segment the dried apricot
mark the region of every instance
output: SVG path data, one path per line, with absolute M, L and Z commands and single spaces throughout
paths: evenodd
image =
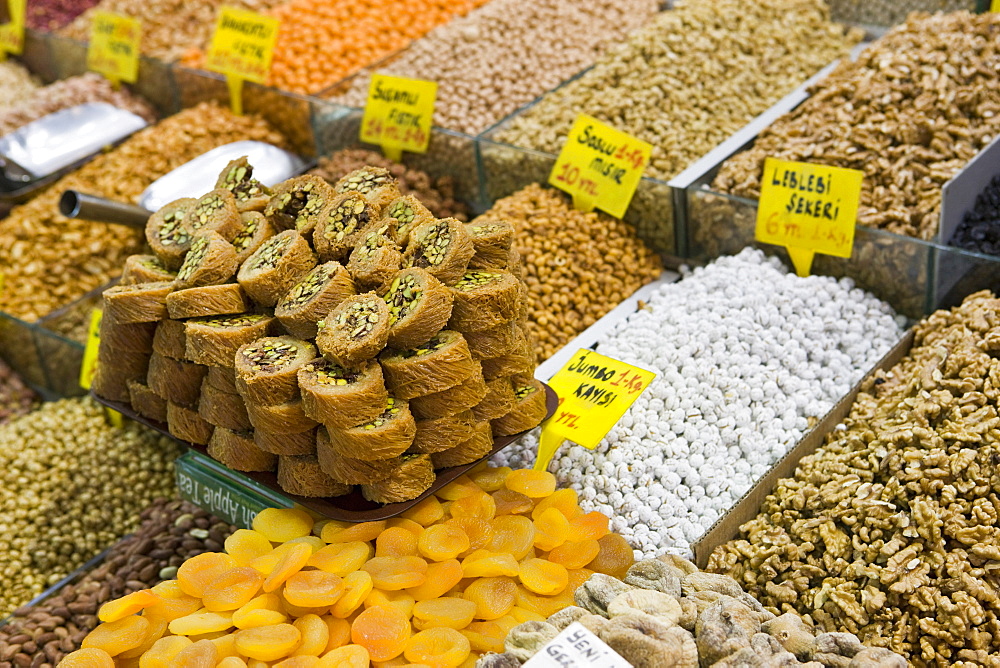
M 631 546 L 619 534 L 609 533 L 598 540 L 600 549 L 597 555 L 586 567 L 595 572 L 606 574 L 619 579 L 624 578 L 628 570 L 634 563 L 634 552 Z
M 469 539 L 470 544 L 469 549 L 458 556 L 463 556 L 475 550 L 486 548 L 493 536 L 493 531 L 489 521 L 477 518 L 452 518 L 443 523 L 447 525 L 460 527 L 465 532 Z
M 492 497 L 488 494 L 484 492 L 478 492 L 453 501 L 450 507 L 450 514 L 456 518 L 476 518 L 486 520 L 492 519 L 496 513 L 496 505 Z
M 275 591 L 293 575 L 302 570 L 313 555 L 311 547 L 307 544 L 287 544 L 289 548 L 267 576 L 262 586 L 263 591 L 267 593 Z
M 306 511 L 296 508 L 265 508 L 256 515 L 252 522 L 252 529 L 263 535 L 272 542 L 281 543 L 303 536 L 309 535 L 313 527 L 314 520 Z
M 265 580 L 264 575 L 254 568 L 247 566 L 238 566 L 221 574 L 205 587 L 202 599 L 205 608 L 210 611 L 234 610 L 246 604 L 258 594 Z
M 421 501 L 411 508 L 401 513 L 401 518 L 408 519 L 415 522 L 421 526 L 426 527 L 440 520 L 444 517 L 444 511 L 438 498 L 432 495 Z
M 600 550 L 600 546 L 598 540 L 586 540 L 582 541 L 567 541 L 561 545 L 552 549 L 547 556 L 548 560 L 561 565 L 567 569 L 577 569 L 585 566 L 596 557 Z
M 516 606 L 547 618 L 567 606 L 558 596 L 546 596 L 535 594 L 522 585 L 516 585 Z
M 224 658 L 217 664 L 216 668 L 248 668 L 248 664 L 241 658 L 237 656 L 230 656 Z
M 507 488 L 513 491 L 521 493 L 534 499 L 547 497 L 556 490 L 556 479 L 554 475 L 546 471 L 539 471 L 532 469 L 519 469 L 511 472 L 507 477 L 505 483 Z
M 337 575 L 319 570 L 297 571 L 287 579 L 283 593 L 283 599 L 292 605 L 304 608 L 328 607 L 334 605 L 344 593 L 345 588 L 342 579 Z
M 115 668 L 115 663 L 111 656 L 103 650 L 96 648 L 83 648 L 66 655 L 58 665 L 70 668 Z
M 557 547 L 566 541 L 570 533 L 570 522 L 557 508 L 549 508 L 543 512 L 534 520 L 535 530 L 534 546 L 543 551 L 549 551 Z
M 520 563 L 519 579 L 522 585 L 534 593 L 549 596 L 553 596 L 563 591 L 568 583 L 568 576 L 567 569 L 560 565 L 543 559 L 528 559 Z
M 546 618 L 535 612 L 515 606 L 507 616 L 512 618 L 516 623 L 515 625 L 530 621 L 545 621 Z
M 328 545 L 319 537 L 309 535 L 311 536 L 304 536 L 290 540 L 285 544 L 293 544 L 302 543 L 307 544 L 311 547 L 313 554 L 320 550 Z
M 244 629 L 277 624 L 284 622 L 287 618 L 283 611 L 280 597 L 273 593 L 267 593 L 256 597 L 232 613 L 233 625 L 240 629 Z
M 317 656 L 309 655 L 298 655 L 283 660 L 277 663 L 273 664 L 273 668 L 315 668 L 319 663 L 319 659 Z
M 491 552 L 487 550 L 477 550 L 462 560 L 462 568 L 465 577 L 480 577 L 517 576 L 519 572 L 519 566 L 517 561 L 510 553 Z
M 541 513 L 550 508 L 557 508 L 569 521 L 583 513 L 578 504 L 578 496 L 576 491 L 571 488 L 558 489 L 550 495 L 540 500 L 532 511 L 531 515 L 532 519 L 536 519 Z
M 420 631 L 412 636 L 407 643 L 404 652 L 405 657 L 410 661 L 416 663 L 424 663 L 435 668 L 457 668 L 469 655 L 471 648 L 469 641 L 455 629 L 440 627 Z
M 372 661 L 385 661 L 393 658 L 402 653 L 410 636 L 410 620 L 396 606 L 382 605 L 369 608 L 360 614 L 352 624 L 351 634 L 352 642 L 366 648 Z
M 356 571 L 349 574 L 343 579 L 344 593 L 329 611 L 333 616 L 339 618 L 346 618 L 361 606 L 374 587 L 371 575 L 366 571 Z
M 475 469 L 468 474 L 469 478 L 482 489 L 486 492 L 492 493 L 504 487 L 505 482 L 512 469 L 509 467 L 486 467 Z
M 422 534 L 424 527 L 413 520 L 401 517 L 394 517 L 387 520 L 387 529 L 394 528 L 402 528 L 412 532 L 417 539 Z M 427 497 L 431 499 L 435 497 Z
M 384 606 L 391 606 L 395 607 L 409 619 L 416 600 L 405 591 L 385 591 L 378 589 L 373 589 L 364 602 L 364 606 L 366 610 L 373 607 Z
M 405 592 L 418 601 L 433 599 L 444 595 L 461 581 L 464 576 L 461 564 L 455 559 L 428 564 L 427 575 L 424 583 L 416 587 L 406 589 Z
M 420 630 L 438 627 L 446 627 L 458 630 L 463 628 L 472 622 L 477 609 L 476 604 L 464 598 L 446 597 L 417 602 L 413 609 L 413 626 Z
M 274 661 L 290 655 L 300 642 L 301 633 L 295 626 L 285 623 L 273 625 L 264 626 L 241 630 L 236 632 L 236 646 L 241 655 L 262 661 Z
M 171 635 L 160 638 L 143 655 L 140 659 L 140 668 L 170 668 L 177 665 L 174 660 L 178 653 L 189 645 L 193 644 L 191 640 L 184 636 Z
M 396 528 L 389 527 L 379 535 L 376 540 L 375 557 L 392 556 L 413 556 L 417 555 L 417 537 L 411 532 L 403 528 Z
M 474 623 L 459 632 L 470 642 L 470 649 L 475 652 L 482 652 L 503 653 L 505 650 L 504 639 L 507 634 L 500 628 L 500 636 L 488 635 L 480 631 L 475 631 L 471 628 L 479 623 Z
M 224 631 L 233 626 L 233 613 L 228 611 L 224 612 L 215 612 L 200 611 L 172 620 L 168 626 L 169 631 L 176 635 L 194 636 L 202 634 Z
M 374 587 L 382 590 L 393 591 L 421 585 L 425 582 L 427 574 L 427 563 L 424 559 L 414 556 L 406 556 L 402 557 L 374 557 L 363 565 L 362 569 L 370 574 Z
M 125 659 L 137 659 L 145 652 L 151 648 L 153 644 L 162 637 L 166 633 L 169 621 L 165 618 L 149 615 L 144 612 L 142 615 L 149 623 L 146 633 L 140 645 L 130 650 L 122 652 L 116 657 L 118 661 Z
M 247 529 L 239 529 L 225 539 L 224 550 L 241 566 L 247 566 L 255 559 L 271 552 L 273 547 L 270 541 L 261 533 Z
M 187 668 L 214 668 L 219 661 L 218 650 L 211 640 L 200 640 L 189 645 L 181 650 L 175 657 L 175 665 Z
M 597 511 L 587 513 L 570 519 L 570 530 L 567 540 L 573 541 L 594 540 L 598 540 L 608 534 L 609 530 L 609 521 L 608 517 Z
M 494 620 L 508 613 L 516 603 L 517 585 L 513 579 L 508 577 L 488 577 L 475 580 L 464 590 L 463 597 L 476 604 L 477 608 L 474 619 L 487 620 Z
M 298 646 L 293 652 L 293 656 L 309 656 L 318 657 L 326 652 L 329 641 L 329 628 L 326 622 L 320 616 L 309 614 L 294 620 L 293 625 L 301 633 L 301 640 Z
M 82 648 L 95 648 L 103 650 L 112 657 L 140 646 L 146 637 L 150 624 L 146 618 L 136 615 L 132 615 L 115 621 L 101 623 L 85 637 L 82 643 Z
M 501 489 L 493 494 L 496 510 L 496 516 L 512 514 L 526 514 L 532 511 L 534 507 L 534 503 L 531 498 L 523 494 L 507 489 Z
M 98 619 L 103 622 L 112 622 L 134 614 L 159 602 L 162 599 L 149 589 L 143 589 L 103 604 L 98 611 Z
M 350 573 L 357 570 L 372 557 L 372 547 L 366 542 L 356 541 L 331 544 L 312 555 L 306 565 L 344 577 Z
M 462 475 L 457 478 L 444 487 L 436 491 L 435 495 L 443 501 L 454 501 L 469 495 L 478 493 L 482 491 L 480 487 L 473 482 L 467 475 Z
M 203 595 L 205 587 L 225 572 L 237 566 L 235 560 L 227 554 L 210 552 L 197 555 L 188 559 L 181 564 L 177 572 L 177 580 L 182 591 L 187 595 L 199 598 Z
M 531 550 L 534 544 L 535 527 L 532 521 L 527 517 L 515 515 L 502 515 L 491 520 L 492 538 L 487 548 L 494 552 L 510 553 L 516 561 L 525 558 Z
M 470 548 L 470 539 L 462 527 L 455 524 L 447 523 L 433 525 L 426 528 L 419 538 L 417 546 L 419 553 L 431 561 L 443 561 L 452 559 Z
M 332 650 L 322 657 L 315 668 L 369 668 L 370 664 L 370 655 L 366 648 L 360 645 L 355 644 L 351 644 Z
M 232 656 L 237 656 L 238 652 L 235 645 L 235 633 L 228 632 L 218 638 L 212 639 L 211 641 L 217 648 L 220 662 L 224 658 Z
M 357 523 L 350 523 L 335 521 L 331 521 L 324 525 L 321 538 L 328 543 L 342 543 L 358 541 L 373 541 L 386 529 L 386 520 Z
M 328 627 L 328 643 L 324 653 L 343 646 L 350 642 L 350 637 L 351 623 L 345 619 L 338 618 L 328 615 L 320 617 Z

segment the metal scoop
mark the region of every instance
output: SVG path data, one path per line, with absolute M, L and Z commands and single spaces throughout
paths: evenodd
M 253 176 L 266 186 L 273 186 L 302 172 L 307 163 L 296 155 L 267 143 L 255 141 L 238 141 L 215 148 L 175 169 L 152 183 L 139 197 L 139 207 L 71 190 L 65 191 L 60 200 L 60 212 L 67 217 L 128 225 L 143 228 L 150 214 L 170 202 L 185 197 L 199 197 L 213 188 L 219 174 L 230 161 L 245 155 L 254 169 Z
M 11 202 L 19 202 L 81 164 L 106 147 L 117 143 L 146 126 L 147 122 L 139 116 L 106 103 L 87 103 L 55 112 L 23 126 L 0 138 L 0 199 Z

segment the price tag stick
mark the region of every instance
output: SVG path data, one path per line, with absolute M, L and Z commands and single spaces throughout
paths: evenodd
M 815 253 L 847 258 L 852 255 L 857 213 L 864 174 L 860 171 L 817 164 L 784 161 L 768 157 L 765 162 L 756 219 L 755 240 L 785 247 L 799 276 L 808 276 Z
M 270 71 L 273 52 L 280 26 L 277 19 L 234 7 L 224 5 L 220 9 L 212 39 L 205 61 L 205 68 L 225 75 L 230 96 L 231 109 L 235 115 L 243 115 L 243 81 L 250 81 L 261 84 L 266 84 Z
M 549 176 L 548 183 L 570 195 L 575 209 L 585 212 L 600 209 L 618 218 L 623 218 L 651 156 L 652 146 L 585 114 L 579 114 Z
M 95 308 L 91 314 L 86 344 L 82 363 L 80 371 L 79 382 L 82 389 L 89 390 L 91 386 L 93 377 L 96 370 L 97 364 L 98 351 L 100 342 L 100 327 L 103 313 L 101 309 Z
M 559 404 L 554 415 L 543 423 L 534 470 L 546 470 L 555 452 L 567 439 L 589 449 L 594 449 L 654 379 L 656 374 L 586 349 L 581 349 L 549 380 L 549 384 L 559 397 Z

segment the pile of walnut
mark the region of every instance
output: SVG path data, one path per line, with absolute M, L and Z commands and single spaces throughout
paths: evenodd
M 800 462 L 794 478 L 780 480 L 755 519 L 741 527 L 739 539 L 720 546 L 713 554 L 708 569 L 732 576 L 774 612 L 798 611 L 826 631 L 850 631 L 867 643 L 898 651 L 914 665 L 996 665 L 1000 659 L 1000 527 L 997 522 L 1000 511 L 1000 419 L 996 407 L 1000 392 L 1000 299 L 985 291 L 969 296 L 959 308 L 935 313 L 915 327 L 915 339 L 909 354 L 888 372 L 878 371 L 866 380 L 847 419 L 828 438 L 824 446 Z
M 576 604 L 551 616 L 547 622 L 528 621 L 512 629 L 505 642 L 505 654 L 483 656 L 476 668 L 517 668 L 574 621 L 581 623 L 637 668 L 672 666 L 679 668 L 702 666 L 720 668 L 759 666 L 795 666 L 847 668 L 904 668 L 905 659 L 886 649 L 864 647 L 852 633 L 816 633 L 794 612 L 776 616 L 749 595 L 730 577 L 701 572 L 693 563 L 671 554 L 635 563 L 622 581 L 604 574 L 594 574 L 575 591 Z

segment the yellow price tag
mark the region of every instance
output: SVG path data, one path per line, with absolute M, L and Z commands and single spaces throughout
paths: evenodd
M 548 183 L 572 195 L 575 208 L 588 212 L 598 208 L 618 218 L 624 216 L 650 158 L 652 148 L 650 144 L 617 130 L 586 114 L 579 114 L 549 176 Z
M 586 349 L 581 349 L 547 382 L 559 397 L 559 405 L 554 415 L 543 423 L 538 453 L 534 469 L 545 470 L 555 452 L 564 440 L 570 440 L 589 449 L 594 449 L 653 380 L 656 374 Z
M 990 11 L 991 12 L 1000 12 L 1000 0 L 991 0 Z
M 23 52 L 26 10 L 26 0 L 7 0 L 10 17 L 10 22 L 0 25 L 0 52 L 5 55 L 10 54 L 19 55 Z
M 403 150 L 419 153 L 426 153 L 429 143 L 437 90 L 437 82 L 374 74 L 371 79 L 361 127 L 360 137 L 363 142 L 381 145 L 387 157 L 397 162 L 401 159 Z
M 215 29 L 205 62 L 206 69 L 226 75 L 230 90 L 233 112 L 242 114 L 242 82 L 246 80 L 262 84 L 266 83 L 270 72 L 273 50 L 280 27 L 278 19 L 230 6 L 221 6 L 218 16 Z
M 761 242 L 785 246 L 799 275 L 807 277 L 815 252 L 848 259 L 852 253 L 857 213 L 864 173 L 856 170 L 767 158 L 765 162 L 760 199 L 757 212 L 755 238 Z
M 91 314 L 86 345 L 83 360 L 80 371 L 79 384 L 83 389 L 90 390 L 97 365 L 98 352 L 100 343 L 100 327 L 103 313 L 101 309 L 95 308 Z
M 103 75 L 116 85 L 123 81 L 129 83 L 135 83 L 137 79 L 142 31 L 141 23 L 138 19 L 120 14 L 102 11 L 95 11 L 92 18 L 90 39 L 87 55 L 87 68 Z

